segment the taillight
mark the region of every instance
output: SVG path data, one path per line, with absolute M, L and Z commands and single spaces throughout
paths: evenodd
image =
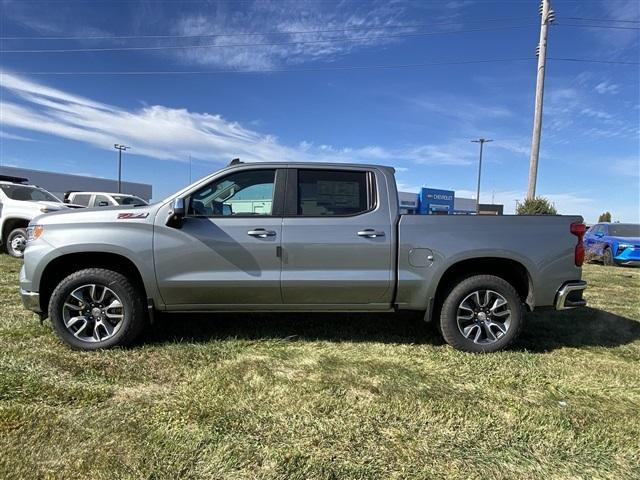
M 583 241 L 583 237 L 586 231 L 586 225 L 582 223 L 572 223 L 570 226 L 570 232 L 574 235 L 578 237 L 578 242 L 575 247 L 574 253 L 574 257 L 575 265 L 579 267 L 583 265 L 585 256 L 585 251 Z

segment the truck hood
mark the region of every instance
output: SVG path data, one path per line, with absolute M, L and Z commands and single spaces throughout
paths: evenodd
M 111 224 L 120 224 L 124 221 L 129 222 L 133 222 L 138 221 L 145 222 L 152 218 L 158 206 L 154 205 L 137 207 L 127 206 L 121 206 L 86 208 L 79 209 L 67 208 L 38 217 L 32 221 L 32 224 L 52 225 L 75 224 L 85 223 L 94 225 L 98 223 Z
M 61 203 L 50 201 L 37 201 L 35 202 L 27 202 L 35 206 L 33 207 L 39 209 L 44 207 L 48 208 L 46 209 L 57 210 L 56 211 L 68 209 L 69 208 L 65 205 Z

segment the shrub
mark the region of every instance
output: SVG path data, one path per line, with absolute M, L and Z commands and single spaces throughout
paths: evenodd
M 606 211 L 599 216 L 598 223 L 603 222 L 611 222 L 611 219 L 612 217 L 610 212 Z
M 554 205 L 550 201 L 543 197 L 537 197 L 533 198 L 528 198 L 523 202 L 518 204 L 517 209 L 517 215 L 556 215 L 557 211 Z

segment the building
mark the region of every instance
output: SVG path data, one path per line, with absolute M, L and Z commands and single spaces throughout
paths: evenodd
M 476 200 L 468 198 L 456 197 L 454 191 L 429 188 L 423 187 L 419 193 L 399 192 L 400 213 L 405 214 L 409 214 L 452 215 L 450 214 L 463 215 L 476 214 Z M 480 204 L 480 214 L 503 215 L 503 205 L 498 205 Z
M 117 180 L 67 174 L 13 167 L 0 166 L 0 175 L 4 175 L 27 178 L 30 184 L 34 184 L 43 188 L 62 200 L 66 191 L 86 191 L 109 192 L 117 192 L 118 187 Z M 129 182 L 122 181 L 122 193 L 135 195 L 147 201 L 152 198 L 152 186 L 148 184 Z
M 398 192 L 399 202 L 399 209 L 401 214 L 414 214 L 418 213 L 418 208 L 419 204 L 418 195 L 414 193 L 408 192 Z
M 475 199 L 455 197 L 454 200 L 454 214 L 476 214 L 476 201 Z
M 484 215 L 503 215 L 503 205 L 497 204 L 479 204 L 479 214 Z

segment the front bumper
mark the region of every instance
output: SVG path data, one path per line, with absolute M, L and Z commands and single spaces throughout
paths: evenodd
M 556 295 L 555 306 L 555 310 L 561 310 L 586 306 L 586 300 L 583 299 L 583 293 L 587 286 L 586 281 L 572 281 L 564 284 L 558 291 Z
M 640 266 L 640 248 L 634 247 L 628 247 L 621 251 L 614 257 L 614 261 L 618 264 L 623 265 L 636 266 Z
M 41 313 L 40 300 L 39 293 L 20 289 L 20 294 L 24 307 L 27 309 L 37 313 Z

